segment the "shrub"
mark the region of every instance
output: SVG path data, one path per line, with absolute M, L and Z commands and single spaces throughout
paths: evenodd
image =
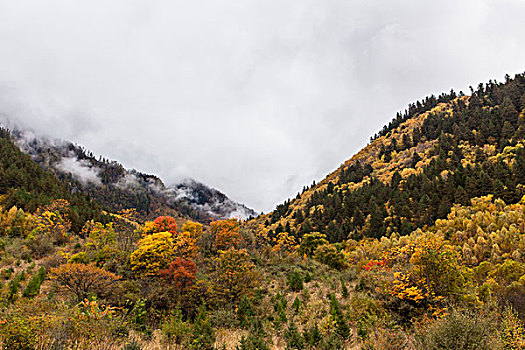
M 145 332 L 147 328 L 146 324 L 147 320 L 148 314 L 146 306 L 146 300 L 144 299 L 137 300 L 132 309 L 130 315 L 130 320 L 132 324 L 137 330 Z
M 25 244 L 31 253 L 32 257 L 37 259 L 49 255 L 54 252 L 55 248 L 51 240 L 47 236 L 43 235 L 31 235 L 25 240 Z
M 287 343 L 286 349 L 293 349 L 300 350 L 305 348 L 305 340 L 298 330 L 297 326 L 295 324 L 292 319 L 289 325 L 289 326 L 286 331 L 284 337 L 285 335 L 286 345 Z
M 288 278 L 288 283 L 290 287 L 293 291 L 301 291 L 303 288 L 303 279 L 300 272 L 298 271 L 294 271 L 294 272 L 288 275 L 287 280 Z
M 348 288 L 347 288 L 344 280 L 341 276 L 340 280 L 341 284 L 341 289 L 343 298 L 348 298 L 349 294 Z
M 169 344 L 173 343 L 178 344 L 183 344 L 186 340 L 189 333 L 191 329 L 190 325 L 182 320 L 182 315 L 180 309 L 175 309 L 171 314 L 166 321 L 162 324 L 161 328 L 164 335 L 168 343 Z
M 81 301 L 91 295 L 95 295 L 102 298 L 109 296 L 114 292 L 118 282 L 119 277 L 114 274 L 103 269 L 99 268 L 94 265 L 87 265 L 75 263 L 68 263 L 62 265 L 57 268 L 51 268 L 50 273 L 50 279 L 58 282 L 63 289 L 75 296 L 77 301 Z
M 237 311 L 237 318 L 241 327 L 245 328 L 246 327 L 251 323 L 251 319 L 255 314 L 255 313 L 250 301 L 245 295 L 242 299 Z
M 9 280 L 14 272 L 14 270 L 11 266 L 10 268 L 6 269 L 1 272 L 1 278 L 5 280 Z
M 276 314 L 276 316 L 274 319 L 274 324 L 276 328 L 279 328 L 280 324 L 288 322 L 287 321 L 286 310 L 287 306 L 287 302 L 284 296 L 283 296 L 278 292 L 273 299 L 274 305 L 274 310 Z
M 523 297 L 525 294 L 525 287 L 522 283 L 516 282 L 512 282 L 509 286 L 496 288 L 495 287 L 496 293 L 501 293 L 498 298 L 501 306 L 510 305 L 515 313 L 516 312 L 521 316 L 525 315 L 525 301 Z
M 325 244 L 316 248 L 315 253 L 315 259 L 335 269 L 341 270 L 347 267 L 347 264 L 343 253 L 337 250 L 335 246 L 331 244 Z
M 210 321 L 213 327 L 218 328 L 237 329 L 240 324 L 242 328 L 245 323 L 241 320 L 242 316 L 239 315 L 240 307 L 238 308 L 236 312 L 232 305 L 226 305 L 223 307 L 221 307 L 215 310 L 210 311 L 209 315 Z M 249 325 L 250 319 L 246 317 L 246 326 Z
M 44 267 L 40 267 L 40 268 L 36 274 L 31 278 L 23 292 L 22 296 L 28 298 L 32 298 L 39 294 L 41 285 L 45 278 L 46 272 Z
M 322 334 L 316 322 L 314 326 L 304 331 L 303 336 L 307 344 L 313 347 L 317 346 L 321 341 L 322 339 Z
M 503 349 L 514 350 L 525 349 L 525 331 L 522 323 L 519 319 L 517 315 L 511 307 L 506 307 L 502 315 L 501 330 L 500 330 Z
M 204 304 L 199 307 L 199 311 L 194 323 L 194 329 L 189 347 L 190 349 L 201 350 L 210 350 L 214 348 L 213 345 L 215 341 L 215 333 L 209 320 L 206 313 L 206 308 Z
M 343 346 L 341 340 L 338 336 L 334 334 L 330 334 L 324 339 L 323 340 L 318 348 L 320 350 L 342 350 Z
M 18 291 L 20 286 L 21 281 L 25 280 L 25 274 L 23 270 L 21 273 L 15 275 L 15 276 L 11 281 L 9 284 L 8 289 L 8 294 L 7 299 L 10 303 L 17 299 L 18 295 Z
M 309 256 L 309 257 L 314 255 L 315 251 L 319 246 L 324 245 L 329 243 L 327 239 L 326 235 L 318 232 L 308 233 L 303 235 L 300 245 L 299 249 L 299 253 Z
M 123 325 L 123 321 L 118 308 L 103 304 L 97 300 L 88 300 L 86 299 L 73 308 L 69 309 L 67 316 L 71 329 L 68 333 L 71 334 L 71 342 L 81 342 L 81 348 L 93 348 L 93 344 L 104 342 L 108 348 L 129 334 L 127 328 Z
M 310 273 L 308 272 L 306 272 L 304 276 L 304 281 L 305 283 L 309 283 L 312 279 L 312 277 Z
M 293 305 L 292 303 L 292 308 L 294 309 L 296 314 L 299 313 L 299 309 L 301 308 L 301 302 L 297 296 L 294 300 Z
M 408 344 L 408 339 L 406 335 L 403 331 L 399 326 L 391 326 L 384 328 L 378 328 L 376 327 L 372 333 L 365 342 L 363 348 L 373 350 L 402 350 L 407 348 Z
M 348 339 L 351 335 L 351 331 L 349 326 L 345 318 L 337 300 L 334 294 L 330 294 L 329 299 L 330 297 L 330 315 L 335 323 L 336 327 L 336 331 L 339 336 L 344 339 Z
M 416 349 L 425 350 L 452 349 L 473 350 L 494 349 L 496 346 L 494 337 L 496 321 L 493 318 L 480 314 L 467 311 L 461 312 L 453 310 L 448 316 L 434 321 L 416 337 L 415 345 Z
M 247 337 L 242 337 L 239 344 L 236 348 L 236 350 L 270 350 L 270 348 L 265 341 L 264 338 L 256 334 L 249 333 Z
M 128 343 L 123 346 L 122 350 L 142 350 L 142 348 L 140 344 L 134 340 L 132 340 L 132 341 Z
M 16 350 L 30 350 L 35 349 L 37 341 L 36 330 L 37 332 L 37 325 L 32 320 L 16 317 L 14 317 L 7 320 L 7 322 L 0 328 L 0 335 L 3 340 L 3 349 Z

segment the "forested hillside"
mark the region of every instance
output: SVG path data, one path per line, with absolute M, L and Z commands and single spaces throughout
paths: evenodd
M 370 144 L 318 184 L 314 184 L 272 212 L 249 221 L 222 219 L 202 224 L 161 206 L 145 220 L 142 208 L 103 208 L 80 191 L 72 172 L 62 183 L 41 160 L 42 168 L 13 144 L 7 131 L 0 133 L 0 342 L 4 350 L 68 349 L 313 350 L 353 349 L 358 350 L 525 349 L 525 149 L 525 75 L 519 75 L 503 83 L 489 82 L 468 95 L 451 92 L 413 104 L 370 140 Z M 108 171 L 101 182 L 118 175 L 119 168 L 106 162 Z M 107 194 L 132 203 L 141 203 L 116 192 Z M 84 171 L 85 178 L 96 179 Z
M 92 219 L 101 217 L 102 206 L 92 201 L 84 194 L 76 192 L 72 193 L 70 186 L 60 180 L 52 173 L 43 169 L 17 147 L 14 143 L 9 130 L 0 127 L 0 195 L 4 206 L 10 208 L 14 206 L 33 213 L 38 207 L 50 204 L 54 199 L 67 199 L 70 203 L 68 214 L 74 231 L 79 232 L 85 222 Z
M 412 105 L 373 137 L 370 144 L 320 183 L 305 190 L 294 199 L 281 204 L 269 215 L 258 218 L 255 225 L 260 229 L 267 230 L 272 237 L 281 232 L 287 232 L 298 238 L 307 233 L 318 231 L 326 233 L 330 242 L 339 242 L 347 238 L 380 237 L 396 232 L 404 235 L 419 227 L 430 225 L 437 219 L 446 217 L 454 203 L 467 204 L 471 198 L 489 194 L 493 194 L 509 203 L 516 203 L 525 193 L 525 152 L 523 143 L 525 134 L 525 77 L 521 74 L 512 79 L 507 76 L 505 83 L 488 82 L 471 91 L 471 96 L 457 95 L 453 91 L 437 98 L 433 96 Z
M 134 170 L 127 170 L 119 162 L 109 160 L 101 156 L 97 157 L 91 152 L 73 143 L 61 140 L 53 140 L 42 137 L 38 137 L 27 131 L 15 130 L 12 134 L 13 141 L 36 162 L 44 168 L 54 173 L 61 180 L 69 186 L 73 192 L 83 192 L 112 211 L 117 211 L 127 209 L 135 209 L 142 218 L 153 218 L 163 213 L 183 217 L 188 217 L 201 222 L 209 222 L 214 219 L 235 216 L 246 217 L 255 215 L 254 211 L 241 204 L 235 202 L 219 191 L 196 181 L 190 179 L 168 186 L 159 177 Z

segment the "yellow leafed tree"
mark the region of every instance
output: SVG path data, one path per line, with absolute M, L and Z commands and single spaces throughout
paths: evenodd
M 143 237 L 139 242 L 138 248 L 130 255 L 130 261 L 133 272 L 139 275 L 146 276 L 153 276 L 158 274 L 159 270 L 167 268 L 169 264 L 174 258 L 174 244 L 172 234 L 169 232 L 157 232 Z
M 286 232 L 280 232 L 275 239 L 275 243 L 276 243 L 272 249 L 273 251 L 278 253 L 282 256 L 286 254 L 287 255 L 291 255 L 297 252 L 298 246 L 296 242 L 295 237 L 291 235 Z
M 256 286 L 257 283 L 255 267 L 249 255 L 245 249 L 239 250 L 231 248 L 226 251 L 220 251 L 220 255 L 217 259 L 217 281 L 221 294 L 233 301 L 234 300 L 238 300 L 244 295 L 251 294 Z

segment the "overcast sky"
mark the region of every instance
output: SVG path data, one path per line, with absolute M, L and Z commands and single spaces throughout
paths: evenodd
M 370 137 L 409 103 L 433 93 L 438 94 L 452 89 L 467 91 L 469 86 L 525 71 L 525 1 L 325 0 L 213 0 L 203 1 L 77 0 L 0 0 L 0 117 L 47 135 L 74 141 L 99 154 L 121 162 L 127 167 L 158 175 L 169 184 L 190 176 L 222 191 L 232 198 L 260 211 L 268 211 L 312 182 L 321 179 L 364 146 Z

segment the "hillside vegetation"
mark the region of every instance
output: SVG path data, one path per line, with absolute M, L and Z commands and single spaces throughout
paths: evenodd
M 202 224 L 182 215 L 175 218 L 164 212 L 148 219 L 133 209 L 102 211 L 101 206 L 81 192 L 74 192 L 52 173 L 42 169 L 14 146 L 6 130 L 2 135 L 2 152 L 14 161 L 1 161 L 0 252 L 0 340 L 4 349 L 201 349 L 265 350 L 270 349 L 415 349 L 525 349 L 525 149 L 525 75 L 519 75 L 504 82 L 481 85 L 468 96 L 452 92 L 414 104 L 371 139 L 371 143 L 324 180 L 305 189 L 297 197 L 278 206 L 275 211 L 246 222 L 228 219 Z
M 87 195 L 79 192 L 73 192 L 68 184 L 61 181 L 52 173 L 43 169 L 15 145 L 9 130 L 0 127 L 0 197 L 3 206 L 9 208 L 15 206 L 21 209 L 33 212 L 39 207 L 50 204 L 54 199 L 64 199 L 69 201 L 68 214 L 74 231 L 78 233 L 86 221 L 96 218 L 100 219 L 102 207 L 98 203 L 91 201 Z
M 525 193 L 525 151 L 522 143 L 525 132 L 525 76 L 519 74 L 513 79 L 507 76 L 505 83 L 480 84 L 471 96 L 456 95 L 453 91 L 438 98 L 431 97 L 412 105 L 403 114 L 399 113 L 395 119 L 378 134 L 373 137 L 369 145 L 318 184 L 306 189 L 294 199 L 279 205 L 270 215 L 259 217 L 253 225 L 258 229 L 267 230 L 270 237 L 285 231 L 299 238 L 310 232 L 325 232 L 330 242 L 339 242 L 347 238 L 380 237 L 397 232 L 403 235 L 446 216 L 454 203 L 467 204 L 471 198 L 492 194 L 510 203 L 517 203 Z

